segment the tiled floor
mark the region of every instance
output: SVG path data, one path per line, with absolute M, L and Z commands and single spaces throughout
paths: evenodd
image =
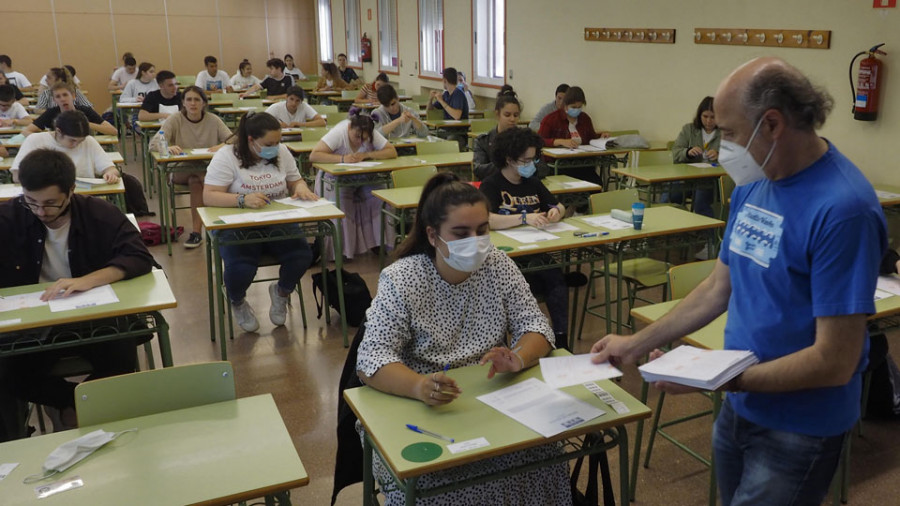
M 239 397 L 269 392 L 273 395 L 310 477 L 310 485 L 292 492 L 295 504 L 325 505 L 330 502 L 334 464 L 337 386 L 345 354 L 336 317 L 329 326 L 317 318 L 308 274 L 302 281 L 309 327 L 302 329 L 299 308 L 292 307 L 286 327 L 274 328 L 267 318 L 269 299 L 264 284 L 253 285 L 248 296 L 260 319 L 261 327 L 258 333 L 237 335 L 228 345 L 229 359 L 233 362 Z M 219 344 L 210 342 L 206 296 L 206 268 L 203 249 L 187 250 L 178 244 L 169 258 L 163 245 L 151 249 L 157 260 L 163 266 L 178 300 L 178 308 L 164 312 L 170 324 L 175 364 L 219 360 Z M 865 424 L 865 437 L 853 439 L 850 503 L 860 505 L 900 505 L 900 432 L 898 422 L 871 421 Z M 663 440 L 657 439 L 650 468 L 640 470 L 636 505 L 707 505 L 708 472 L 705 467 Z M 710 446 L 710 420 L 704 417 L 672 431 L 708 456 Z M 345 268 L 362 274 L 374 295 L 377 285 L 378 257 L 367 255 L 350 262 Z M 667 398 L 666 417 L 698 410 L 708 404 L 700 395 Z M 584 339 L 577 343 L 576 350 L 584 353 L 601 334 L 601 321 L 588 321 Z M 640 390 L 639 376 L 634 366 L 625 369 L 624 388 L 636 396 Z M 342 491 L 337 504 L 361 504 L 361 487 L 357 485 Z M 615 453 L 610 453 L 610 466 L 616 484 L 618 464 Z M 896 350 L 900 350 L 900 333 L 889 337 Z M 179 223 L 189 224 L 188 211 L 180 211 Z M 131 162 L 128 171 L 140 176 L 140 165 Z M 655 406 L 656 394 L 652 391 L 649 406 Z

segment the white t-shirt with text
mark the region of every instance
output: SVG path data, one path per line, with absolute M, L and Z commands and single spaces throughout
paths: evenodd
M 349 132 L 350 120 L 345 120 L 339 123 L 321 138 L 322 142 L 329 146 L 334 154 L 341 155 L 346 155 L 354 153 L 351 147 L 349 136 Z M 373 130 L 372 139 L 371 143 L 363 143 L 356 152 L 362 153 L 363 152 L 378 151 L 384 148 L 388 141 L 383 135 L 376 130 Z
M 232 86 L 230 78 L 226 72 L 222 70 L 218 70 L 216 76 L 210 76 L 206 70 L 204 70 L 197 74 L 195 85 L 206 91 L 220 91 L 224 92 L 227 88 Z
M 297 110 L 293 115 L 288 111 L 286 101 L 281 101 L 269 106 L 266 111 L 281 122 L 286 124 L 290 124 L 294 122 L 307 122 L 313 119 L 318 113 L 310 105 L 305 102 L 301 102 L 297 108 Z
M 216 152 L 207 169 L 204 183 L 208 185 L 227 187 L 227 192 L 240 194 L 261 193 L 270 199 L 279 199 L 289 196 L 287 183 L 302 179 L 296 163 L 289 149 L 284 144 L 279 144 L 279 151 L 276 165 L 263 160 L 248 168 L 241 168 L 239 159 L 235 154 L 232 146 L 226 146 Z

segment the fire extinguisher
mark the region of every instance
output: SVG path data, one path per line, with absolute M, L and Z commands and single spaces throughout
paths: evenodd
M 371 39 L 368 38 L 366 33 L 364 33 L 361 39 L 361 60 L 364 62 L 372 62 L 372 44 Z
M 867 51 L 863 51 L 856 54 L 851 61 L 849 72 L 850 81 L 854 104 L 853 109 L 854 119 L 864 121 L 872 121 L 876 120 L 878 112 L 880 83 L 885 64 L 875 56 L 887 54 L 879 49 L 886 44 L 882 43 L 872 47 Z M 868 52 L 868 56 L 860 61 L 857 85 L 854 91 L 853 67 L 856 59 Z

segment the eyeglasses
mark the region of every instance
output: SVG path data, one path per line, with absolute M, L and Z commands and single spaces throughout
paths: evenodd
M 517 163 L 521 165 L 525 165 L 529 164 L 533 162 L 537 162 L 541 159 L 539 157 L 535 157 L 533 158 L 524 158 L 516 160 Z
M 43 205 L 29 202 L 22 198 L 19 201 L 21 205 L 32 212 L 36 213 L 39 209 L 50 210 L 59 210 L 65 207 L 67 202 L 65 202 L 59 205 Z

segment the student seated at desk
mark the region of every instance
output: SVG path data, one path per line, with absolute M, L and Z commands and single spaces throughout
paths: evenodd
M 420 199 L 413 230 L 395 253 L 396 260 L 381 272 L 376 296 L 368 310 L 365 334 L 358 349 L 357 374 L 366 385 L 389 394 L 412 398 L 434 407 L 449 404 L 462 395 L 451 373 L 442 372 L 447 364 L 452 368 L 491 363 L 484 371 L 489 380 L 497 373 L 514 373 L 538 364 L 538 360 L 553 350 L 552 331 L 514 261 L 490 244 L 488 202 L 483 194 L 451 173 L 438 173 L 427 182 Z M 416 501 L 417 505 L 467 504 L 572 505 L 567 464 L 561 463 Z M 561 454 L 560 444 L 554 443 L 418 477 L 418 488 L 432 488 L 478 474 L 491 473 Z M 405 505 L 405 494 L 393 486 L 384 491 L 387 505 Z M 387 469 L 378 455 L 372 460 L 375 477 L 382 483 L 389 482 Z
M 21 90 L 26 91 L 30 91 L 33 87 L 32 83 L 21 73 L 13 70 L 12 65 L 12 60 L 8 55 L 2 54 L 0 57 L 0 73 L 4 74 L 10 83 L 16 86 Z
M 291 76 L 295 83 L 306 79 L 306 77 L 299 68 L 294 66 L 294 57 L 290 54 L 286 54 L 283 59 L 285 66 L 284 74 Z
M 268 107 L 266 112 L 277 118 L 283 128 L 312 127 L 326 127 L 326 120 L 308 104 L 304 102 L 305 94 L 302 88 L 298 86 L 291 86 L 287 92 L 287 97 L 285 101 L 276 102 Z
M 337 67 L 334 63 L 326 62 L 322 62 L 322 74 L 317 83 L 315 90 L 318 91 L 339 91 L 351 87 L 341 77 Z
M 467 120 L 469 111 L 468 102 L 463 91 L 457 87 L 458 81 L 458 73 L 455 68 L 449 67 L 444 69 L 442 76 L 443 93 L 436 90 L 431 91 L 428 109 L 434 108 L 443 110 L 445 120 Z
M 16 90 L 14 86 L 7 84 L 2 84 L 0 87 L 0 126 L 4 127 L 19 126 L 26 126 L 31 124 L 33 120 L 22 104 L 16 101 L 15 94 Z
M 529 129 L 513 127 L 496 136 L 491 154 L 493 165 L 500 168 L 482 182 L 480 189 L 490 202 L 490 228 L 500 230 L 526 225 L 540 228 L 548 224 L 559 222 L 565 215 L 565 209 L 536 176 L 536 162 L 543 142 L 539 136 Z M 530 273 L 525 276 L 534 292 L 543 294 L 548 308 L 554 331 L 556 348 L 568 348 L 568 289 L 561 268 Z
M 270 114 L 250 112 L 241 119 L 236 136 L 236 143 L 216 152 L 207 169 L 203 199 L 206 205 L 218 207 L 264 208 L 270 201 L 290 196 L 295 199 L 314 200 L 318 198 L 306 185 L 288 148 L 281 144 L 281 126 Z M 254 312 L 245 298 L 246 291 L 254 279 L 262 254 L 275 256 L 280 263 L 279 280 L 269 285 L 270 304 L 269 317 L 273 325 L 280 326 L 285 324 L 290 294 L 311 263 L 312 253 L 304 238 L 268 242 L 220 246 L 220 252 L 224 265 L 224 280 L 233 313 L 240 327 L 247 332 L 257 332 L 259 324 Z M 267 233 L 282 229 L 286 235 L 296 233 L 298 224 L 267 226 Z M 225 241 L 235 237 L 236 231 L 222 231 L 220 237 Z M 237 234 L 249 231 L 243 228 Z
M 380 87 L 390 84 L 386 74 L 382 72 L 378 74 L 373 82 L 364 84 L 360 89 L 358 94 L 354 101 L 356 103 L 372 103 L 376 102 L 378 98 L 377 93 Z
M 59 82 L 70 84 L 69 88 L 75 90 L 75 105 L 93 109 L 93 104 L 82 94 L 69 70 L 63 67 L 55 67 L 50 69 L 45 76 L 48 87 L 39 93 L 35 109 L 35 113 L 40 114 L 55 105 L 53 97 L 52 87 Z
M 112 75 L 108 84 L 108 89 L 112 91 L 124 89 L 128 82 L 136 78 L 138 70 L 136 60 L 129 52 L 123 58 L 123 66 L 115 70 Z
M 0 85 L 7 85 L 11 86 L 14 90 L 15 98 L 16 102 L 20 103 L 24 107 L 28 107 L 30 104 L 28 97 L 25 97 L 21 90 L 9 81 L 9 79 L 0 71 Z
M 226 72 L 218 69 L 217 59 L 213 56 L 206 56 L 204 59 L 205 70 L 198 73 L 194 85 L 209 93 L 220 93 L 224 92 L 231 93 L 234 91 L 232 87 L 230 78 Z
M 693 122 L 684 125 L 672 148 L 673 162 L 680 163 L 717 162 L 719 146 L 721 136 L 716 124 L 713 106 L 713 97 L 707 96 L 702 100 L 697 109 Z M 697 189 L 693 197 L 693 212 L 707 216 L 712 217 L 713 213 L 712 209 L 713 191 L 709 189 Z M 661 195 L 661 201 L 683 203 L 684 197 L 680 191 Z
M 242 97 L 248 94 L 253 93 L 261 89 L 261 81 L 253 75 L 251 63 L 245 58 L 239 65 L 238 71 L 231 79 L 233 89 L 237 92 L 242 92 Z
M 609 137 L 609 132 L 595 132 L 591 117 L 582 110 L 587 103 L 582 87 L 574 86 L 567 90 L 563 100 L 563 108 L 552 112 L 543 119 L 538 133 L 543 138 L 545 146 L 552 147 L 576 148 L 581 145 L 590 143 L 592 139 Z M 589 181 L 598 184 L 602 184 L 601 178 L 595 170 L 576 169 L 561 169 L 559 173 Z
M 384 136 L 374 130 L 374 122 L 369 116 L 353 115 L 349 119 L 338 123 L 323 136 L 311 153 L 309 159 L 313 163 L 355 163 L 370 159 L 385 159 L 397 157 L 397 152 Z M 380 246 L 380 201 L 370 194 L 383 186 L 362 186 L 353 188 L 344 188 L 341 193 L 341 199 L 337 205 L 347 215 L 342 221 L 344 256 L 349 259 Z M 325 190 L 322 196 L 334 202 L 335 194 L 332 184 L 334 177 L 319 170 L 316 175 L 316 187 L 320 189 L 322 178 L 326 179 Z M 349 179 L 355 176 L 340 176 Z
M 127 83 L 119 99 L 119 103 L 142 103 L 148 94 L 159 89 L 159 85 L 156 80 L 156 70 L 154 65 L 149 62 L 143 62 L 139 65 L 136 78 Z
M 285 65 L 281 59 L 273 58 L 268 60 L 266 64 L 269 75 L 262 81 L 261 85 L 262 89 L 266 90 L 268 98 L 284 98 L 289 88 L 294 84 L 291 76 L 284 73 Z
M 53 282 L 43 294 L 43 301 L 149 273 L 154 263 L 138 231 L 118 209 L 103 199 L 74 194 L 76 170 L 72 160 L 65 153 L 50 149 L 36 149 L 18 162 L 19 175 L 24 195 L 0 204 L 0 239 L 6 247 L 0 249 L 0 286 L 7 287 Z M 75 426 L 74 384 L 49 373 L 60 358 L 77 355 L 91 363 L 91 379 L 135 371 L 135 339 L 118 339 L 100 343 L 73 347 L 61 350 L 30 353 L 0 359 L 0 388 L 15 398 L 52 407 L 60 411 L 62 424 L 56 430 Z M 60 116 L 82 114 L 74 111 Z
M 178 88 L 177 82 L 175 74 L 168 70 L 164 70 L 157 73 L 156 78 L 159 89 L 149 93 L 145 96 L 138 114 L 138 120 L 144 122 L 160 120 L 164 120 L 181 109 L 182 105 L 182 95 Z
M 494 110 L 497 120 L 497 126 L 489 131 L 478 136 L 474 142 L 473 169 L 476 180 L 482 180 L 495 173 L 497 169 L 492 162 L 491 156 L 494 142 L 499 133 L 517 127 L 521 111 L 521 106 L 516 93 L 510 85 L 504 85 L 498 93 Z M 551 171 L 544 162 L 538 162 L 538 178 L 544 177 Z
M 68 70 L 76 89 L 80 88 L 81 81 L 76 75 L 75 68 L 71 65 L 66 64 L 61 67 Z M 48 76 L 45 74 L 41 79 L 39 84 L 38 91 L 39 94 L 46 90 L 48 90 L 52 84 L 48 82 Z
M 337 55 L 337 65 L 342 79 L 352 87 L 358 86 L 362 82 L 354 70 L 347 65 L 348 62 L 347 57 L 343 52 Z
M 370 114 L 376 125 L 376 131 L 389 139 L 395 139 L 407 137 L 413 135 L 424 139 L 428 134 L 428 128 L 421 120 L 416 112 L 400 103 L 396 90 L 388 83 L 379 88 L 377 94 L 378 100 L 382 105 Z
M 555 96 L 555 100 L 542 106 L 532 119 L 528 126 L 534 131 L 539 131 L 541 122 L 546 116 L 553 112 L 564 108 L 564 97 L 569 88 L 568 84 L 562 83 L 556 89 Z
M 196 86 L 189 86 L 182 92 L 183 106 L 179 114 L 173 114 L 162 124 L 161 131 L 165 136 L 170 154 L 178 155 L 189 149 L 206 148 L 213 152 L 223 147 L 228 139 L 232 137 L 232 133 L 219 116 L 207 112 L 208 98 L 202 89 Z M 188 185 L 190 189 L 190 200 L 193 229 L 188 238 L 184 243 L 184 247 L 190 249 L 196 248 L 202 244 L 202 222 L 196 209 L 203 206 L 203 182 L 206 172 L 203 167 L 198 170 L 189 172 L 183 171 L 174 172 L 170 176 L 175 184 Z
M 80 106 L 75 103 L 75 94 L 70 83 L 62 82 L 56 82 L 51 89 L 55 106 L 49 108 L 23 130 L 23 135 L 27 136 L 52 127 L 57 116 L 66 111 L 81 111 L 88 120 L 91 131 L 104 135 L 117 135 L 115 127 L 105 120 L 91 107 Z

